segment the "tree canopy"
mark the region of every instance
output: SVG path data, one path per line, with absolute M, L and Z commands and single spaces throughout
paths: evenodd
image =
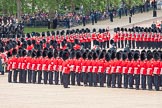
M 0 14 L 15 15 L 17 14 L 17 3 L 20 2 L 21 6 L 20 10 L 18 10 L 22 12 L 20 13 L 28 13 L 32 14 L 36 12 L 41 11 L 52 13 L 58 12 L 61 13 L 71 12 L 82 9 L 83 12 L 87 12 L 93 10 L 98 10 L 103 11 L 109 7 L 112 7 L 119 8 L 122 2 L 126 3 L 127 6 L 130 7 L 144 3 L 143 2 L 143 0 L 0 0 Z

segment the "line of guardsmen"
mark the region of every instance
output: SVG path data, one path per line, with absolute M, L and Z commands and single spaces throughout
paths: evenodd
M 129 45 L 129 48 L 134 49 L 152 49 L 150 48 L 155 49 L 157 49 L 162 48 L 162 40 L 161 29 L 157 28 L 156 29 L 154 28 L 148 27 L 150 28 L 139 27 L 135 26 L 137 27 L 129 28 L 130 29 L 124 28 L 120 28 L 118 27 L 114 29 L 115 35 L 114 33 L 113 39 L 118 49 L 119 48 L 123 48 L 127 46 L 125 45 Z
M 141 89 L 146 90 L 144 89 L 153 90 L 153 84 L 158 92 L 160 86 L 162 86 L 162 51 L 153 50 L 155 51 L 151 52 L 150 50 L 146 51 L 144 50 L 140 52 L 136 50 L 131 52 L 121 51 L 115 52 L 111 50 L 106 51 L 106 50 L 80 50 L 74 51 L 76 50 L 69 50 L 67 49 L 58 51 L 58 50 L 49 49 L 47 48 L 42 51 L 40 50 L 27 51 L 21 47 L 19 50 L 13 49 L 12 53 L 8 52 L 7 70 L 8 72 L 8 82 L 21 83 L 36 83 L 41 84 L 43 79 L 43 84 L 62 84 L 67 89 L 69 84 L 73 85 L 77 84 L 78 86 L 82 86 L 82 82 L 85 86 L 91 86 L 98 87 L 96 86 L 104 87 L 105 82 L 108 87 L 116 88 L 115 87 L 121 88 L 121 87 L 133 89 L 134 85 L 137 90 L 140 89 L 140 83 L 141 85 Z M 19 80 L 16 79 L 19 78 Z

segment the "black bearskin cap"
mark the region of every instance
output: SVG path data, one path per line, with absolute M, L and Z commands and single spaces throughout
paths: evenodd
M 7 57 L 11 57 L 12 56 L 10 52 L 8 52 L 7 55 Z
M 127 55 L 124 51 L 122 54 L 122 60 L 126 60 L 127 59 Z
M 16 55 L 17 54 L 17 50 L 15 49 L 13 49 L 12 54 L 12 55 Z
M 36 55 L 38 56 L 36 57 L 40 57 L 42 54 L 43 53 L 39 50 L 38 50 Z
M 140 56 L 141 61 L 145 60 L 146 58 L 146 53 L 144 52 L 142 52 Z
M 81 53 L 82 52 L 78 51 L 76 53 L 76 59 L 79 59 L 81 57 Z
M 153 54 L 154 53 L 150 52 L 148 53 L 147 54 L 147 60 L 151 60 L 153 58 Z
M 114 60 L 116 56 L 116 54 L 117 53 L 113 52 L 111 54 L 111 59 Z
M 54 51 L 54 53 L 53 57 L 56 58 L 58 57 L 58 52 L 56 48 Z
M 98 57 L 96 52 L 94 52 L 93 55 L 93 60 L 96 60 Z
M 139 53 L 136 52 L 134 55 L 134 59 L 135 61 L 139 59 Z
M 72 60 L 75 56 L 75 51 L 74 50 L 70 52 L 70 57 Z
M 48 58 L 52 58 L 53 57 L 53 53 L 51 52 L 52 51 L 48 52 Z
M 82 58 L 85 59 L 87 58 L 87 53 L 85 51 L 82 55 Z
M 44 50 L 42 54 L 43 58 L 47 56 L 47 51 Z
M 131 61 L 133 58 L 133 54 L 134 53 L 130 52 L 128 54 L 128 59 Z
M 23 57 L 27 55 L 27 53 L 25 49 L 24 51 L 23 49 L 22 54 Z
M 67 60 L 69 57 L 69 53 L 67 51 L 63 51 L 62 58 L 63 60 Z
M 158 53 L 157 51 L 153 53 L 153 58 L 156 60 L 158 60 L 160 57 L 159 51 Z
M 108 51 L 105 56 L 105 60 L 108 61 L 110 61 L 111 60 L 110 55 L 110 53 Z
M 116 55 L 116 57 L 119 61 L 121 58 L 121 52 L 117 52 Z

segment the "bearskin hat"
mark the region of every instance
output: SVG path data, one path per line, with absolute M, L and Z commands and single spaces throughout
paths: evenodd
M 134 59 L 135 61 L 139 59 L 139 53 L 137 51 L 134 55 Z
M 37 57 L 39 57 L 43 54 L 42 53 L 39 49 L 36 54 Z
M 81 57 L 81 53 L 82 52 L 78 51 L 76 53 L 76 59 L 79 59 Z
M 117 53 L 113 52 L 111 54 L 111 59 L 114 60 L 116 56 L 116 54 Z
M 42 54 L 43 58 L 47 56 L 47 51 L 45 49 Z
M 0 49 L 0 52 L 4 53 L 2 52 L 4 52 L 4 48 L 2 46 Z
M 148 53 L 147 54 L 147 60 L 151 60 L 153 58 L 153 54 L 154 53 L 150 52 Z
M 156 60 L 158 60 L 160 57 L 159 51 L 158 53 L 157 51 L 153 53 L 153 58 Z
M 133 54 L 134 53 L 130 52 L 128 54 L 128 59 L 131 61 L 133 58 Z
M 48 52 L 48 58 L 52 58 L 53 57 L 53 53 L 52 52 Z
M 85 59 L 87 58 L 87 52 L 85 52 L 82 54 L 82 58 Z
M 92 58 L 92 52 L 89 52 L 88 55 L 88 59 L 91 60 Z
M 67 60 L 69 57 L 69 53 L 67 51 L 63 51 L 62 58 L 63 60 Z
M 56 49 L 55 48 L 53 57 L 56 58 L 58 57 L 58 50 Z
M 99 57 L 98 56 L 96 52 L 93 52 L 93 60 L 95 60 Z
M 51 35 L 49 31 L 47 31 L 47 36 L 50 36 Z
M 113 43 L 114 45 L 114 40 L 112 38 L 110 41 L 111 46 Z
M 142 52 L 140 56 L 141 61 L 145 60 L 146 58 L 146 53 L 144 52 Z
M 127 59 L 127 55 L 124 51 L 122 54 L 122 60 L 126 60 Z
M 34 50 L 31 55 L 33 59 L 35 56 L 36 58 L 36 52 Z
M 32 52 L 30 49 L 27 54 L 27 56 L 31 56 Z
M 11 57 L 11 55 L 12 57 L 11 52 L 7 52 L 7 57 Z
M 116 55 L 116 57 L 119 61 L 121 58 L 121 52 L 117 52 Z
M 53 31 L 51 31 L 52 36 L 55 36 L 55 32 Z
M 60 50 L 59 53 L 59 57 L 61 58 L 63 54 L 63 50 Z
M 75 51 L 71 51 L 70 53 L 70 57 L 71 59 L 75 58 L 75 54 L 76 56 Z
M 105 55 L 104 54 L 102 51 L 99 56 L 99 59 L 103 59 Z
M 23 57 L 27 55 L 27 53 L 25 49 L 24 51 L 23 49 L 22 54 Z
M 111 60 L 110 55 L 110 53 L 108 51 L 105 55 L 105 59 L 106 61 L 110 61 Z

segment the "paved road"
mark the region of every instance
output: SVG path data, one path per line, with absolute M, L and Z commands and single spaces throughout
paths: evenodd
M 76 86 L 72 86 L 71 85 L 69 89 L 64 89 L 61 85 L 55 86 L 57 85 L 31 84 L 23 84 L 7 83 L 7 74 L 3 76 L 0 76 L 0 108 L 107 108 L 161 108 L 162 106 L 162 91 L 157 92 L 153 91 L 148 91 L 124 89 L 119 89 L 105 88 L 107 87 L 102 88 L 86 87 L 81 86 L 81 87 Z M 159 18 L 153 19 L 152 16 L 152 12 L 142 14 L 138 14 L 134 16 L 133 15 L 134 22 L 133 20 L 133 24 L 143 26 L 149 26 L 154 20 L 161 19 L 162 17 L 162 12 L 158 10 L 158 14 Z M 87 25 L 86 27 L 93 28 L 104 28 L 108 26 L 109 25 L 111 30 L 112 29 L 117 26 L 121 27 L 124 26 L 128 27 L 133 25 L 129 25 L 127 16 L 121 19 L 114 19 L 116 20 L 112 23 L 105 21 L 100 22 L 96 25 L 92 26 L 91 25 Z M 77 28 L 82 28 L 82 26 L 78 27 L 74 27 Z

